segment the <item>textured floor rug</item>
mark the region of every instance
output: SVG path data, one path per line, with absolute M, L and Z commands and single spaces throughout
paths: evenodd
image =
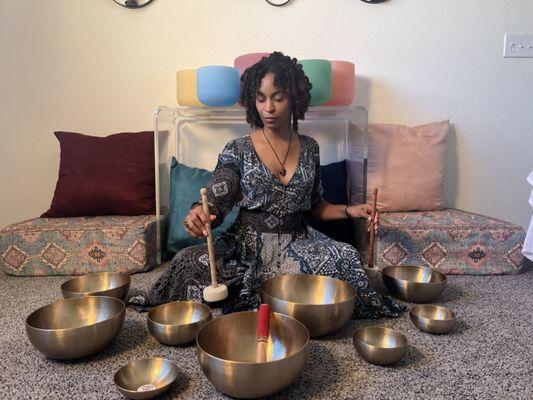
M 444 335 L 432 335 L 421 332 L 410 321 L 407 313 L 398 319 L 353 320 L 340 331 L 325 338 L 310 341 L 310 357 L 302 374 L 291 386 L 272 398 L 284 399 L 533 399 L 533 325 L 532 321 L 533 299 L 533 270 L 516 276 L 449 276 L 447 289 L 435 303 L 451 307 L 457 313 L 458 323 L 451 333 Z M 56 361 L 46 358 L 31 345 L 25 333 L 25 318 L 34 310 L 61 298 L 60 285 L 68 277 L 19 278 L 0 274 L 0 348 L 1 354 L 0 399 L 123 399 L 112 383 L 114 372 L 131 360 L 152 356 L 161 356 L 175 361 L 180 369 L 179 380 L 162 399 L 209 399 L 224 398 L 204 376 L 197 361 L 194 344 L 180 348 L 163 346 L 148 334 L 146 316 L 128 308 L 123 329 L 113 343 L 99 354 L 76 361 Z M 352 333 L 358 327 L 369 325 L 385 326 L 400 330 L 406 335 L 409 343 L 407 355 L 393 366 L 383 367 L 369 364 L 358 356 L 352 344 Z M 132 276 L 132 287 L 147 287 L 160 275 L 161 268 L 152 272 Z

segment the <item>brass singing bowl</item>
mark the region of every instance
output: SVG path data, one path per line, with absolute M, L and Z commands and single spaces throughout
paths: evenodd
M 442 293 L 446 286 L 447 280 L 446 276 L 440 272 L 425 267 L 402 265 L 400 266 L 393 266 L 385 267 L 382 271 L 382 277 L 384 284 L 393 296 L 406 301 L 418 303 L 422 303 L 430 301 L 436 298 Z
M 381 365 L 385 365 L 393 363 L 401 359 L 406 352 L 407 348 L 407 341 L 405 336 L 399 332 L 388 328 L 380 327 L 365 327 L 356 330 L 353 336 L 353 344 L 358 353 L 366 360 L 371 363 Z
M 176 302 L 167 303 L 154 308 L 148 313 L 147 320 L 147 324 L 150 334 L 160 342 L 167 345 L 178 345 L 187 343 L 194 340 L 199 329 L 211 319 L 211 309 L 207 306 L 198 302 L 192 301 L 174 301 Z
M 256 362 L 257 346 L 256 338 L 258 313 L 254 311 L 232 313 L 212 320 L 200 329 L 196 338 L 198 359 L 205 376 L 214 385 L 216 389 L 230 396 L 238 398 L 256 398 L 270 395 L 280 391 L 291 384 L 301 372 L 308 357 L 309 332 L 302 323 L 291 317 L 277 313 L 270 313 L 269 335 L 266 354 L 266 362 Z
M 93 354 L 106 347 L 118 334 L 122 328 L 125 316 L 125 304 L 120 300 L 114 297 L 88 296 L 60 300 L 36 310 L 26 318 L 26 331 L 30 341 L 38 350 L 50 358 L 59 359 L 74 359 L 84 357 Z
M 288 315 L 301 321 L 309 330 L 311 337 L 323 336 L 342 328 L 350 319 L 354 310 L 356 291 L 354 287 L 343 281 L 325 276 L 305 274 L 295 274 L 293 275 L 282 275 L 271 278 L 262 283 L 261 287 L 263 301 L 269 305 L 273 311 Z
M 125 273 L 109 272 L 104 272 L 100 273 L 91 273 L 68 280 L 61 285 L 61 288 L 64 298 L 91 296 L 104 296 L 115 297 L 124 300 L 128 293 L 130 286 L 131 280 L 129 275 Z
M 172 384 L 178 378 L 178 368 L 175 363 L 163 358 L 153 357 L 131 362 L 118 370 L 114 376 L 114 382 L 118 390 L 126 397 L 132 399 L 149 399 L 157 396 L 169 389 Z
M 454 326 L 456 320 L 455 313 L 451 310 L 445 307 L 435 305 L 426 304 L 414 306 L 410 310 L 410 318 L 414 325 L 423 331 L 434 334 L 441 334 L 449 332 Z

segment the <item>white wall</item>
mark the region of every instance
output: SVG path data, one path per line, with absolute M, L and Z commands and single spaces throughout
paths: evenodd
M 449 118 L 456 127 L 450 148 L 446 194 L 448 205 L 509 220 L 526 227 L 532 213 L 527 201 L 530 189 L 525 179 L 533 165 L 533 59 L 502 59 L 504 32 L 533 33 L 533 0 L 391 0 L 385 4 L 369 5 L 357 0 L 295 0 L 287 7 L 275 8 L 260 0 L 158 0 L 143 10 L 125 10 L 109 0 L 90 1 L 72 0 L 1 0 L 0 5 L 0 163 L 0 227 L 27 218 L 35 217 L 48 208 L 57 177 L 59 149 L 53 130 L 68 130 L 100 135 L 123 131 L 152 129 L 152 115 L 156 106 L 175 104 L 175 70 L 211 64 L 232 65 L 234 57 L 247 52 L 280 50 L 299 58 L 321 58 L 350 60 L 356 63 L 358 102 L 368 108 L 371 122 L 394 122 L 414 125 Z

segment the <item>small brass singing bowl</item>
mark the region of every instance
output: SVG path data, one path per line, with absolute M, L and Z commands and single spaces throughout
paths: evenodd
M 401 359 L 407 351 L 407 341 L 405 336 L 399 332 L 388 328 L 380 327 L 365 327 L 356 330 L 353 336 L 353 343 L 356 350 L 364 359 L 371 363 L 381 365 L 385 365 L 393 363 Z
M 176 302 L 167 303 L 154 308 L 147 314 L 147 324 L 150 334 L 156 338 L 159 342 L 168 345 L 180 345 L 190 342 L 194 340 L 199 329 L 211 319 L 211 309 L 206 305 L 193 301 L 174 301 Z
M 455 313 L 448 308 L 435 305 L 426 304 L 414 306 L 410 310 L 410 319 L 420 330 L 434 334 L 441 334 L 449 332 L 453 327 L 456 320 Z
M 263 301 L 269 305 L 273 311 L 288 315 L 302 322 L 309 330 L 311 337 L 316 337 L 329 334 L 343 327 L 350 319 L 354 311 L 356 289 L 344 281 L 325 276 L 305 274 L 295 274 L 293 275 L 282 275 L 271 278 L 262 283 L 261 288 Z
M 447 280 L 446 276 L 440 272 L 424 267 L 403 265 L 401 266 L 393 266 L 385 267 L 382 272 L 383 283 L 392 295 L 400 299 L 411 302 L 422 303 L 430 301 L 438 297 L 444 290 L 446 286 Z
M 100 273 L 91 273 L 68 280 L 61 285 L 61 288 L 64 298 L 91 296 L 106 296 L 118 298 L 124 300 L 128 293 L 130 286 L 131 280 L 129 275 L 125 273 L 109 272 L 104 272 Z
M 179 373 L 178 368 L 175 363 L 163 358 L 152 357 L 131 362 L 118 370 L 114 376 L 114 382 L 118 390 L 126 397 L 132 399 L 149 399 L 157 396 L 168 390 L 177 378 Z
M 298 376 L 303 369 L 308 356 L 309 331 L 302 323 L 291 317 L 277 313 L 271 313 L 269 327 L 269 335 L 266 352 L 266 362 L 257 362 L 257 332 L 258 312 L 250 311 L 230 314 L 211 320 L 200 329 L 196 338 L 198 359 L 204 374 L 217 390 L 233 397 L 240 398 L 255 398 L 267 396 L 278 392 L 290 385 Z
M 38 350 L 50 358 L 59 359 L 75 359 L 91 355 L 106 347 L 118 334 L 123 326 L 125 315 L 125 304 L 119 299 L 113 297 L 93 296 L 87 296 L 60 300 L 36 310 L 26 318 L 26 331 L 30 341 Z

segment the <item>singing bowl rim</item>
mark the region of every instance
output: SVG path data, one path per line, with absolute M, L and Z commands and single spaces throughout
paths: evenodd
M 161 393 L 167 389 L 176 381 L 179 376 L 179 369 L 176 363 L 168 359 L 161 357 L 148 357 L 144 358 L 138 359 L 133 360 L 119 368 L 115 373 L 113 377 L 113 381 L 115 385 L 121 392 L 134 395 L 148 395 L 153 394 L 153 397 L 155 397 L 155 392 L 159 392 Z M 153 360 L 163 360 L 167 364 L 171 364 L 171 369 L 175 375 L 170 382 L 163 386 L 158 388 L 143 392 L 127 389 L 121 386 L 117 382 L 117 377 L 119 373 L 129 366 L 141 361 L 148 360 Z
M 147 317 L 147 321 L 155 326 L 164 327 L 180 328 L 181 327 L 193 327 L 200 324 L 204 323 L 212 319 L 212 309 L 208 306 L 204 304 L 197 301 L 191 300 L 178 300 L 159 305 L 148 312 Z M 176 303 L 191 303 L 195 306 L 201 306 L 200 308 L 206 309 L 208 313 L 206 317 L 199 320 L 191 323 L 173 324 L 167 324 L 158 322 L 154 320 L 150 317 L 155 311 L 169 305 L 175 304 Z
M 437 305 L 433 304 L 418 304 L 411 307 L 409 311 L 410 316 L 412 321 L 413 318 L 420 320 L 435 322 L 452 322 L 456 320 L 456 315 L 454 311 L 447 307 Z M 435 308 L 444 310 L 446 314 L 451 312 L 451 317 L 443 319 L 431 318 L 417 314 L 418 309 L 422 309 L 425 308 Z
M 353 334 L 353 340 L 358 342 L 364 345 L 375 349 L 387 351 L 388 350 L 394 350 L 404 348 L 406 348 L 408 344 L 407 338 L 404 334 L 397 330 L 391 328 L 375 326 L 367 326 L 356 329 Z M 357 333 L 361 331 L 367 330 L 368 329 L 380 329 L 384 330 L 388 333 L 392 333 L 400 337 L 404 343 L 400 346 L 392 347 L 384 347 L 376 346 L 367 342 L 363 340 L 358 337 Z
M 100 293 L 103 293 L 125 287 L 131 284 L 131 278 L 129 274 L 122 272 L 93 272 L 71 278 L 61 284 L 61 291 L 65 297 L 65 293 L 72 294 L 79 297 L 88 296 L 100 296 Z M 93 291 L 81 291 L 73 290 L 68 288 L 74 281 L 85 279 L 89 276 L 100 276 L 103 275 L 117 275 L 126 278 L 126 282 L 118 286 L 112 287 L 106 289 Z M 107 297 L 113 297 L 112 295 Z
M 275 312 L 270 312 L 278 317 L 284 318 L 292 320 L 303 327 L 307 335 L 305 341 L 302 346 L 289 356 L 279 359 L 262 362 L 252 361 L 234 361 L 218 357 L 213 355 L 201 346 L 198 339 L 202 331 L 207 328 L 210 324 L 215 323 L 221 317 L 212 319 L 202 326 L 198 331 L 196 335 L 196 342 L 197 352 L 201 351 L 202 352 L 211 358 L 224 363 L 229 363 L 235 365 L 274 365 L 277 363 L 281 363 L 298 356 L 305 351 L 309 344 L 310 338 L 309 330 L 307 328 L 302 322 L 288 315 Z M 240 312 L 236 312 L 227 315 L 235 315 L 247 313 L 255 313 L 258 311 L 242 311 Z
M 447 283 L 447 279 L 446 275 L 441 272 L 424 266 L 416 265 L 394 265 L 385 267 L 381 271 L 382 277 L 386 277 L 395 280 L 408 283 L 408 284 L 427 285 L 437 286 L 442 285 Z M 393 276 L 388 272 L 396 269 L 401 268 L 405 268 L 405 267 L 424 270 L 428 271 L 438 277 L 439 277 L 440 281 L 436 282 L 423 282 L 400 278 L 400 277 Z
M 330 277 L 325 275 L 309 274 L 282 274 L 284 275 L 279 275 L 269 278 L 261 283 L 261 292 L 266 294 L 276 300 L 276 301 L 309 307 L 311 306 L 315 307 L 319 307 L 335 305 L 340 305 L 354 301 L 357 294 L 357 289 L 352 285 L 340 279 Z M 347 287 L 348 289 L 353 290 L 353 294 L 348 299 L 336 302 L 326 303 L 305 303 L 288 300 L 283 299 L 268 292 L 264 288 L 266 283 L 286 276 L 291 277 L 303 276 L 306 277 L 318 277 L 321 279 L 334 281 L 339 282 L 343 285 Z
M 36 331 L 43 332 L 50 332 L 55 333 L 73 331 L 80 329 L 84 329 L 90 327 L 95 327 L 104 324 L 113 319 L 119 316 L 125 312 L 126 307 L 124 301 L 118 298 L 110 296 L 83 296 L 81 297 L 76 297 L 60 299 L 51 303 L 41 307 L 31 313 L 26 319 L 26 327 Z M 30 318 L 40 311 L 48 307 L 51 307 L 56 304 L 62 302 L 72 302 L 91 301 L 95 301 L 92 299 L 104 299 L 105 301 L 120 302 L 122 306 L 118 312 L 112 315 L 101 321 L 90 324 L 79 326 L 67 328 L 42 328 L 32 325 L 29 321 Z M 87 300 L 89 298 L 92 300 Z

